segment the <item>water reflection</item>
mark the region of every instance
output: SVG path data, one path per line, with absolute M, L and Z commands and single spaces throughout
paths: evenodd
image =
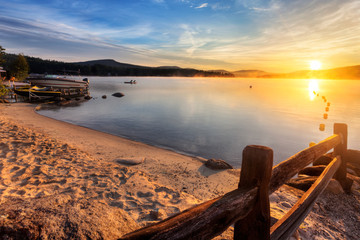
M 332 123 L 337 122 L 348 123 L 351 130 L 349 137 L 349 144 L 360 144 L 356 136 L 360 134 L 360 84 L 356 81 L 338 81 L 310 79 L 224 79 L 180 78 L 138 78 L 137 85 L 123 84 L 130 78 L 95 78 L 91 80 L 91 95 L 95 98 L 78 107 L 62 109 L 60 111 L 46 110 L 41 113 L 45 115 L 136 140 L 208 158 L 222 158 L 236 167 L 241 165 L 242 151 L 246 145 L 254 144 L 267 146 L 274 149 L 274 164 L 278 163 L 283 160 L 308 146 L 309 142 L 319 142 L 332 134 Z M 115 98 L 110 95 L 119 91 L 126 95 L 122 98 Z M 319 93 L 331 101 L 331 106 L 320 97 Z M 319 124 L 324 124 L 324 130 L 319 132 Z M 101 95 L 108 95 L 108 99 L 102 99 Z M 328 106 L 330 111 L 325 112 Z
M 317 80 L 315 79 L 311 79 L 309 82 L 308 88 L 310 100 L 313 101 L 319 93 L 319 85 Z

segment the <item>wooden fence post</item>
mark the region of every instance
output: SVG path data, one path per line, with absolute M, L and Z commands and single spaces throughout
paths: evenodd
M 260 187 L 257 195 L 255 207 L 253 211 L 249 213 L 247 217 L 235 223 L 234 228 L 234 239 L 253 239 L 270 240 L 270 214 L 269 191 L 269 185 L 271 176 L 273 160 L 273 149 L 264 146 L 250 145 L 243 150 L 243 155 L 239 188 L 244 187 L 250 187 L 256 185 Z
M 342 123 L 334 123 L 334 134 L 340 134 L 342 138 L 342 142 L 334 148 L 334 156 L 340 155 L 341 157 L 341 164 L 338 170 L 335 175 L 335 177 L 340 183 L 343 189 L 346 193 L 350 193 L 351 192 L 351 188 L 353 181 L 349 179 L 346 177 L 347 173 L 347 160 L 346 156 L 347 148 L 347 144 L 348 132 L 347 125 Z

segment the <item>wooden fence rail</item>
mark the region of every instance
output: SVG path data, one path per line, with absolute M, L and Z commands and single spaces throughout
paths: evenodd
M 317 198 L 323 191 L 339 167 L 341 163 L 341 157 L 337 156 L 325 169 L 314 184 L 312 186 L 284 216 L 276 223 L 270 228 L 271 239 L 288 239 L 297 229 L 311 210 L 314 203 Z
M 246 147 L 243 152 L 243 156 L 239 188 L 222 196 L 200 204 L 153 225 L 146 227 L 125 235 L 121 239 L 125 240 L 165 239 L 210 239 L 222 233 L 234 223 L 234 239 L 285 239 L 291 236 L 311 210 L 314 203 L 333 176 L 339 181 L 346 192 L 350 192 L 352 182 L 346 178 L 346 160 L 345 155 L 347 148 L 347 124 L 335 124 L 334 125 L 334 135 L 296 154 L 272 168 L 273 152 L 269 147 L 251 145 Z M 333 148 L 336 156 L 311 187 L 286 215 L 270 228 L 270 210 L 269 195 L 275 191 L 304 168 Z

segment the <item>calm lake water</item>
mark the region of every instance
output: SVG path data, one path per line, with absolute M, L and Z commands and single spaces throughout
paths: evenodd
M 333 122 L 348 123 L 349 135 L 348 144 L 349 148 L 360 149 L 360 81 L 349 80 L 275 79 L 226 79 L 204 78 L 172 78 L 150 77 L 143 78 L 113 77 L 91 77 L 90 82 L 90 91 L 93 98 L 74 107 L 64 107 L 57 109 L 39 111 L 43 115 L 120 136 L 184 153 L 201 157 L 222 159 L 237 167 L 241 166 L 242 151 L 246 145 L 264 145 L 274 149 L 274 165 L 307 147 L 310 142 L 318 142 L 333 134 Z M 110 95 L 116 92 L 121 92 L 126 95 L 120 99 Z M 136 78 L 137 84 L 132 85 L 123 83 Z M 319 131 L 319 123 L 325 124 L 325 131 Z M 324 113 L 328 113 L 328 120 L 323 118 Z M 330 101 L 329 111 L 324 110 Z M 107 99 L 102 99 L 101 95 L 107 95 Z

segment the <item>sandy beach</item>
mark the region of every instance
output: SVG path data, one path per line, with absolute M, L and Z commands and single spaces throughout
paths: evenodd
M 42 224 L 53 224 L 53 228 L 39 229 L 37 237 L 41 239 L 56 238 L 69 238 L 66 225 L 76 215 L 74 222 L 79 222 L 76 235 L 72 238 L 85 239 L 116 239 L 127 233 L 172 215 L 204 201 L 224 194 L 237 188 L 240 170 L 236 169 L 215 171 L 204 166 L 205 159 L 187 156 L 141 143 L 41 116 L 34 110 L 36 105 L 25 103 L 14 104 L 0 104 L 0 133 L 1 137 L 0 148 L 0 216 L 1 226 L 12 223 L 10 214 L 1 212 L 6 211 L 5 206 L 16 211 L 16 207 L 26 202 L 34 210 L 24 210 L 22 215 L 25 219 L 27 214 L 35 214 L 39 204 L 50 205 L 47 214 L 42 215 Z M 352 195 L 329 190 L 324 192 L 299 230 L 300 237 L 304 239 L 360 239 L 360 192 L 359 183 L 355 181 Z M 278 218 L 291 208 L 302 192 L 285 186 L 270 196 L 272 217 Z M 51 211 L 59 211 L 61 216 L 65 216 L 64 225 L 49 220 L 47 216 L 60 214 Z M 216 239 L 231 239 L 231 229 Z

